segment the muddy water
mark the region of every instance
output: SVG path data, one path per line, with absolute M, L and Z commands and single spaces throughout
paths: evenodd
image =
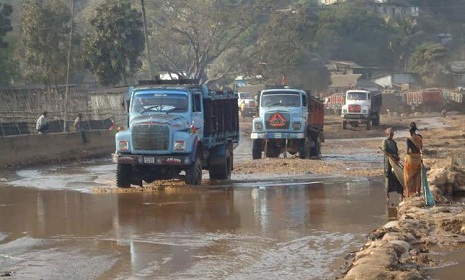
M 210 185 L 207 179 L 203 187 L 191 187 L 178 183 L 168 183 L 160 187 L 121 193 L 113 186 L 115 166 L 105 161 L 38 169 L 23 170 L 12 174 L 3 174 L 0 184 L 0 275 L 11 275 L 8 279 L 246 279 L 335 279 L 345 256 L 351 250 L 358 250 L 366 240 L 367 233 L 387 222 L 382 181 L 370 181 L 366 179 L 318 178 L 310 176 L 302 179 L 286 178 L 275 180 L 260 178 L 234 180 L 223 185 Z

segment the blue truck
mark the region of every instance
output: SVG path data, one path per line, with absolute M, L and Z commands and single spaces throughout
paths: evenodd
M 208 170 L 210 179 L 230 179 L 233 162 L 233 150 L 239 143 L 239 125 L 237 99 L 233 91 L 217 91 L 208 89 L 205 85 L 200 85 L 198 80 L 184 79 L 172 80 L 139 81 L 138 86 L 130 87 L 126 103 L 128 118 L 128 129 L 118 132 L 115 137 L 116 150 L 112 157 L 112 161 L 117 164 L 116 185 L 121 188 L 127 188 L 133 185 L 142 186 L 142 181 L 150 183 L 156 180 L 180 179 L 191 185 L 200 185 L 202 180 L 202 170 Z

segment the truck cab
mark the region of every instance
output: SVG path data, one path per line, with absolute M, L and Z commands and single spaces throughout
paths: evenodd
M 324 110 L 323 103 L 319 102 L 307 94 L 307 92 L 299 89 L 269 89 L 261 91 L 259 98 L 259 116 L 253 119 L 253 124 L 251 136 L 253 140 L 252 155 L 253 159 L 260 159 L 263 150 L 266 157 L 278 157 L 281 153 L 285 156 L 289 153 L 293 155 L 298 153 L 300 158 L 307 158 L 320 155 L 320 143 L 324 141 L 323 132 L 323 122 Z
M 354 126 L 358 126 L 359 124 L 366 125 L 367 130 L 371 129 L 371 124 L 375 125 L 375 126 L 379 125 L 379 116 L 381 105 L 381 94 L 373 93 L 367 90 L 347 90 L 345 96 L 345 103 L 342 107 L 341 113 L 341 117 L 343 118 L 342 124 L 342 128 L 346 130 L 347 124 Z

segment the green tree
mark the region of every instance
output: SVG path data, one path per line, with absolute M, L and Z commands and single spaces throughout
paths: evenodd
M 330 83 L 329 73 L 324 64 L 323 60 L 315 53 L 312 45 L 312 41 L 314 37 L 318 20 L 317 5 L 307 4 L 305 5 L 297 5 L 291 9 L 277 10 L 272 14 L 269 20 L 260 31 L 259 43 L 257 45 L 257 56 L 254 58 L 255 72 L 267 78 L 269 83 L 281 83 L 282 76 L 284 76 L 288 84 L 297 87 L 314 90 L 325 90 Z
M 417 43 L 418 37 L 423 33 L 418 28 L 417 20 L 415 18 L 407 17 L 398 17 L 396 18 L 386 18 L 386 22 L 393 30 L 389 44 L 389 48 L 394 54 L 397 58 L 392 68 L 394 70 L 407 72 L 408 66 L 409 56 Z
M 0 85 L 6 86 L 11 84 L 16 78 L 18 74 L 18 65 L 11 58 L 13 49 L 7 41 L 5 41 L 5 37 L 12 29 L 10 17 L 13 11 L 12 6 L 7 4 L 0 4 Z
M 19 65 L 15 59 L 14 53 L 16 44 L 14 43 L 9 43 L 7 48 L 0 48 L 0 86 L 8 86 L 13 85 L 21 79 Z
M 445 79 L 444 68 L 444 60 L 446 51 L 444 47 L 440 44 L 431 42 L 427 42 L 418 46 L 415 50 L 410 59 L 409 66 L 409 71 L 417 74 L 427 86 L 436 86 L 444 84 L 443 80 Z
M 10 17 L 13 11 L 12 6 L 7 4 L 4 4 L 0 3 L 0 48 L 5 48 L 9 45 L 8 44 L 4 39 L 7 33 L 11 31 L 12 31 L 11 21 Z
M 152 6 L 150 9 L 152 13 L 150 25 L 152 59 L 158 72 L 168 72 L 189 78 L 202 79 L 207 84 L 223 78 L 234 73 L 236 74 L 242 69 L 241 65 L 245 60 L 247 47 L 254 43 L 254 30 L 263 13 L 267 8 L 266 1 L 226 0 L 214 0 L 210 1 L 198 0 L 187 1 L 183 0 L 174 0 L 163 3 L 159 6 Z
M 318 53 L 320 53 L 324 59 L 331 60 L 349 60 L 354 61 L 365 66 L 389 66 L 393 53 L 389 49 L 390 30 L 382 19 L 376 15 L 367 13 L 365 2 L 344 3 L 339 5 L 326 7 L 322 10 L 314 43 Z
M 125 85 L 128 77 L 134 76 L 141 65 L 140 57 L 144 49 L 144 40 L 142 16 L 141 13 L 134 9 L 129 1 L 123 0 L 115 0 L 113 1 L 107 1 L 96 9 L 95 16 L 91 19 L 90 23 L 93 29 L 93 33 L 89 33 L 84 37 L 83 58 L 86 66 L 95 76 L 99 84 L 104 85 L 115 85 L 122 81 Z
M 21 21 L 22 39 L 19 57 L 21 57 L 23 64 L 23 75 L 28 82 L 35 83 L 40 83 L 49 86 L 58 84 L 66 81 L 67 65 L 67 57 L 69 46 L 70 19 L 71 17 L 69 7 L 59 0 L 51 0 L 46 2 L 38 1 L 26 1 L 24 7 Z M 76 41 L 79 38 L 75 37 Z

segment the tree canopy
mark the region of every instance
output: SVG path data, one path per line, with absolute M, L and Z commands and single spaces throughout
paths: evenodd
M 41 83 L 48 86 L 54 85 L 65 82 L 67 70 L 67 56 L 69 49 L 69 45 L 70 19 L 71 17 L 69 8 L 60 0 L 52 0 L 45 3 L 37 1 L 26 1 L 23 10 L 23 14 L 21 23 L 22 37 L 22 44 L 20 49 L 21 53 L 19 57 L 22 59 L 24 66 L 22 71 L 26 80 L 33 83 Z
M 126 79 L 136 74 L 141 65 L 140 57 L 144 49 L 144 42 L 143 25 L 141 12 L 134 9 L 129 1 L 123 0 L 117 0 L 113 1 L 108 1 L 100 5 L 96 10 L 95 14 L 89 22 L 94 32 L 86 34 L 84 38 L 83 57 L 86 66 L 95 76 L 100 85 L 116 85 L 122 81 L 126 85 Z
M 6 41 L 5 42 L 5 37 L 8 32 L 12 31 L 11 21 L 10 17 L 13 11 L 12 6 L 7 4 L 4 4 L 0 3 L 0 48 L 6 48 L 8 45 Z
M 284 75 L 289 83 L 312 89 L 324 89 L 329 83 L 329 77 L 324 65 L 330 60 L 353 61 L 362 66 L 382 68 L 390 72 L 421 71 L 420 65 L 428 65 L 427 56 L 418 55 L 419 47 L 426 42 L 443 44 L 445 56 L 436 63 L 445 64 L 448 60 L 465 60 L 465 52 L 462 22 L 465 17 L 465 0 L 438 1 L 432 0 L 393 0 L 389 4 L 397 4 L 409 10 L 409 5 L 418 5 L 420 17 L 400 16 L 384 17 L 368 6 L 383 4 L 362 0 L 348 1 L 330 5 L 322 5 L 318 0 L 206 0 L 181 0 L 159 1 L 149 0 L 141 1 L 119 0 L 75 0 L 77 33 L 86 37 L 81 46 L 78 34 L 73 39 L 71 70 L 80 75 L 72 75 L 73 83 L 90 71 L 101 85 L 114 85 L 122 82 L 126 84 L 126 78 L 147 76 L 148 69 L 156 70 L 153 74 L 167 72 L 191 78 L 199 78 L 208 83 L 228 84 L 237 75 L 265 78 L 269 82 L 280 79 Z M 68 0 L 3 0 L 13 6 L 24 4 L 20 15 L 22 32 L 10 32 L 11 5 L 0 4 L 0 55 L 5 58 L 0 61 L 0 72 L 4 78 L 2 83 L 19 79 L 18 71 L 10 77 L 4 70 L 14 69 L 13 50 L 18 55 L 21 67 L 20 72 L 27 82 L 48 85 L 64 81 L 67 53 L 69 46 L 70 16 Z M 142 4 L 147 10 L 148 51 L 145 44 L 142 14 Z M 443 80 L 438 74 L 428 78 L 433 83 Z M 5 50 L 6 42 L 20 42 Z M 83 63 L 77 64 L 79 57 Z
M 266 1 L 222 0 L 215 0 L 211 1 L 197 0 L 188 1 L 182 0 L 176 0 L 163 3 L 160 7 L 152 7 L 153 15 L 150 23 L 152 54 L 152 60 L 159 72 L 168 72 L 187 77 L 201 79 L 207 82 L 220 79 L 225 76 L 234 72 L 237 74 L 240 69 L 240 65 L 245 55 L 245 49 L 253 42 L 254 30 L 257 24 L 257 20 L 267 8 Z M 208 73 L 207 69 L 217 69 L 215 73 Z M 214 66 L 215 62 L 221 64 Z

